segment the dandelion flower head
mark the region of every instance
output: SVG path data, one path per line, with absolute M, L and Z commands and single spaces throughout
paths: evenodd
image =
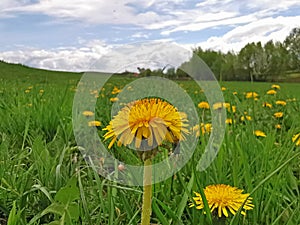
M 226 216 L 227 218 L 229 215 L 228 211 L 234 215 L 235 215 L 238 210 L 242 207 L 241 215 L 246 215 L 246 210 L 251 210 L 254 206 L 251 201 L 253 199 L 247 194 L 243 194 L 243 190 L 233 187 L 229 185 L 222 184 L 210 185 L 204 189 L 204 193 L 210 209 L 213 214 L 215 209 L 218 217 Z M 204 205 L 200 193 L 194 192 L 197 197 L 193 197 L 194 203 L 190 204 L 190 207 L 196 207 L 196 209 L 203 209 Z
M 124 145 L 126 146 L 134 142 L 136 148 L 140 149 L 144 147 L 144 143 L 146 142 L 149 147 L 161 145 L 163 141 L 167 140 L 172 143 L 186 139 L 184 135 L 190 133 L 187 129 L 187 115 L 182 112 L 178 112 L 174 106 L 167 102 L 157 98 L 147 98 L 145 99 L 135 101 L 128 104 L 120 110 L 116 116 L 112 119 L 107 127 L 103 129 L 107 131 L 104 136 L 105 140 L 113 138 L 112 139 L 108 147 L 109 149 L 117 141 L 118 146 Z M 146 141 L 142 144 L 142 140 Z

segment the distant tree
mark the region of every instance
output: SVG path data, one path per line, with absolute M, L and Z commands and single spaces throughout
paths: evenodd
M 288 52 L 290 57 L 289 58 L 289 69 L 294 70 L 300 71 L 300 27 L 296 28 L 294 28 L 286 38 L 284 42 L 284 45 Z

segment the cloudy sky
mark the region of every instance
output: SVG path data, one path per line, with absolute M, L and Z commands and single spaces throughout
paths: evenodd
M 78 71 L 89 70 L 96 62 L 100 70 L 109 70 L 113 67 L 120 67 L 139 59 L 147 59 L 161 61 L 160 57 L 167 57 L 176 64 L 186 56 L 186 52 L 177 49 L 180 48 L 189 50 L 199 45 L 204 49 L 209 48 L 226 52 L 227 50 L 239 51 L 246 43 L 260 41 L 264 43 L 269 40 L 283 41 L 293 27 L 300 26 L 300 0 L 294 0 L 197 0 L 94 0 L 1 0 L 0 7 L 0 59 L 11 62 L 15 62 L 41 68 Z M 97 62 L 107 62 L 106 65 Z M 154 50 L 158 54 L 153 54 Z

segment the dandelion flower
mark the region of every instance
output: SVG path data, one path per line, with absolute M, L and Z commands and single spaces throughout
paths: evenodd
M 227 123 L 225 124 L 232 124 L 232 122 L 233 122 L 231 118 L 227 118 L 225 122 Z
M 235 215 L 238 210 L 242 207 L 241 214 L 246 216 L 246 210 L 252 210 L 254 206 L 252 203 L 252 198 L 248 196 L 251 194 L 243 194 L 243 190 L 233 187 L 229 185 L 222 184 L 210 185 L 204 189 L 204 193 L 210 209 L 213 214 L 215 209 L 218 217 L 222 217 L 223 215 L 228 218 L 229 214 L 228 211 L 234 215 Z M 196 209 L 204 209 L 204 204 L 202 198 L 200 194 L 194 191 L 196 197 L 192 197 L 195 203 L 190 204 L 190 207 L 196 207 Z
M 285 105 L 287 104 L 286 101 L 281 100 L 277 100 L 275 103 L 278 105 L 286 106 Z
M 204 109 L 209 109 L 210 107 L 208 103 L 204 101 L 203 101 L 199 103 L 198 106 L 199 108 Z
M 235 91 L 234 90 L 233 95 L 237 95 L 239 93 Z
M 281 125 L 280 124 L 276 124 L 275 127 L 277 129 L 281 129 Z
M 270 87 L 276 89 L 280 89 L 280 86 L 275 84 L 274 84 Z
M 235 113 L 236 111 L 236 106 L 234 106 L 230 107 L 232 108 L 232 112 Z
M 113 102 L 119 101 L 119 98 L 115 97 L 114 98 L 110 98 L 110 101 Z
M 224 91 L 226 90 L 226 87 L 221 87 L 221 90 Z
M 262 131 L 258 130 L 255 130 L 254 133 L 257 137 L 266 137 L 266 134 Z
M 272 104 L 268 103 L 269 102 L 264 102 L 262 106 L 265 107 L 272 108 Z
M 83 111 L 83 113 L 82 114 L 87 117 L 90 117 L 94 115 L 94 112 L 90 111 Z
M 276 112 L 275 114 L 274 112 L 274 117 L 279 118 L 283 117 L 283 112 Z
M 180 112 L 172 105 L 167 102 L 157 98 L 152 98 L 148 99 L 144 99 L 129 103 L 119 111 L 117 115 L 112 119 L 107 127 L 102 130 L 108 131 L 104 136 L 105 140 L 112 138 L 108 148 L 111 148 L 115 141 L 119 139 L 117 142 L 118 146 L 124 145 L 128 145 L 134 142 L 137 149 L 143 147 L 142 140 L 146 140 L 148 147 L 161 145 L 164 140 L 166 140 L 172 143 L 185 139 L 184 135 L 189 133 L 185 127 L 189 126 L 184 122 L 187 122 L 187 117 L 185 113 Z
M 205 123 L 207 124 L 201 123 L 201 130 L 202 134 L 209 133 L 211 133 L 212 128 L 212 124 L 210 123 Z
M 115 94 L 117 94 L 121 92 L 122 92 L 122 90 L 117 88 L 116 86 L 112 89 L 114 90 L 110 93 Z
M 300 133 L 297 134 L 296 134 L 292 137 L 292 141 L 297 145 L 295 146 L 300 146 Z
M 241 116 L 240 120 L 243 121 L 248 120 L 246 121 L 251 121 L 252 119 L 252 117 L 248 115 L 244 116 Z
M 224 107 L 225 108 L 229 109 L 230 107 L 230 103 L 226 103 L 218 102 L 214 104 L 213 103 L 213 108 L 214 110 L 221 109 Z
M 101 126 L 101 122 L 99 121 L 89 121 L 88 124 L 89 127 L 96 127 Z
M 247 99 L 252 98 L 257 98 L 258 96 L 259 95 L 255 92 L 248 92 L 247 91 L 246 96 Z
M 276 91 L 272 89 L 272 90 L 267 91 L 267 94 L 270 95 L 275 95 L 277 92 Z

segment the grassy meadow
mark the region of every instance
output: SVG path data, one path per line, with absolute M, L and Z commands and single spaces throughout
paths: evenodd
M 76 144 L 72 128 L 72 109 L 73 99 L 81 74 L 44 71 L 25 67 L 0 63 L 0 224 L 18 225 L 51 224 L 73 224 L 100 225 L 135 224 L 140 223 L 142 199 L 142 187 L 123 186 L 105 179 L 86 163 Z M 242 189 L 251 195 L 254 208 L 248 211 L 246 216 L 230 214 L 224 224 L 267 225 L 300 225 L 300 140 L 291 141 L 300 131 L 300 83 L 279 83 L 280 89 L 269 83 L 222 82 L 224 98 L 230 105 L 227 110 L 227 123 L 225 137 L 217 157 L 209 168 L 202 172 L 196 170 L 196 157 L 191 159 L 180 171 L 166 181 L 153 185 L 152 213 L 151 223 L 164 225 L 173 224 L 180 225 L 211 224 L 209 215 L 203 211 L 189 206 L 194 196 L 194 191 L 198 192 L 210 184 L 227 184 Z M 110 122 L 111 99 L 118 95 L 111 92 L 116 87 L 120 90 L 134 79 L 116 76 L 111 78 L 100 93 L 91 89 L 91 94 L 98 98 L 95 118 L 102 123 L 98 128 L 98 132 L 102 139 L 105 132 L 101 130 Z M 204 93 L 191 81 L 178 81 L 191 97 L 201 118 L 199 141 L 195 151 L 195 155 L 202 153 L 209 138 L 210 133 L 208 129 L 203 129 L 206 124 L 210 124 L 210 110 L 197 107 L 199 103 L 206 100 Z M 129 151 L 114 144 L 112 149 L 119 158 L 125 157 L 122 151 Z M 127 154 L 128 160 L 136 161 L 135 154 Z M 254 131 L 262 131 L 265 135 L 255 136 Z M 270 90 L 274 90 L 277 94 L 266 94 Z M 117 164 L 112 170 L 118 170 Z M 248 93 L 256 92 L 258 96 Z

